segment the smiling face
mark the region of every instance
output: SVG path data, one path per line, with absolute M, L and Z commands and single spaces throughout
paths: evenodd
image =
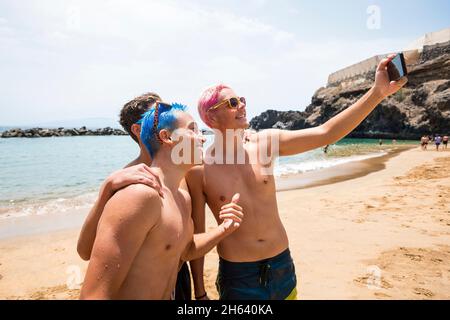
M 197 124 L 193 118 L 189 113 L 185 112 L 177 112 L 176 117 L 176 129 L 174 133 L 174 142 L 173 148 L 175 148 L 179 143 L 183 143 L 183 147 L 189 148 L 190 159 L 189 163 L 193 165 L 198 164 L 203 160 L 203 145 L 206 140 L 205 138 L 199 130 Z M 180 156 L 184 156 L 184 148 L 179 149 L 182 150 Z
M 225 88 L 221 90 L 219 96 L 218 103 L 223 102 L 218 108 L 212 108 L 206 112 L 209 114 L 207 115 L 210 120 L 211 126 L 213 128 L 221 130 L 226 129 L 244 129 L 248 128 L 249 124 L 246 117 L 246 104 L 240 101 L 237 108 L 230 108 L 229 104 L 227 100 L 231 98 L 240 98 L 231 88 Z

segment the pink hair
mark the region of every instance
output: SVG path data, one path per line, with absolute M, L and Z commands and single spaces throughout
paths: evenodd
M 231 88 L 223 84 L 217 84 L 219 85 L 214 85 L 207 88 L 202 93 L 198 102 L 198 111 L 200 116 L 202 120 L 207 126 L 211 127 L 207 115 L 207 111 L 213 106 L 218 103 L 220 92 L 225 88 L 229 89 Z

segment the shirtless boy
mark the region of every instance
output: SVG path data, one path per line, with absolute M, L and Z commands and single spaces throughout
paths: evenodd
M 204 140 L 191 116 L 186 112 L 184 107 L 176 104 L 172 105 L 157 102 L 155 106 L 145 114 L 142 120 L 141 139 L 147 148 L 153 160 L 150 170 L 160 178 L 163 199 L 153 187 L 142 184 L 130 185 L 116 192 L 106 204 L 99 223 L 90 261 L 81 293 L 81 299 L 172 299 L 177 275 L 181 261 L 187 261 L 203 256 L 224 238 L 239 228 L 243 216 L 242 209 L 238 204 L 240 194 L 234 194 L 229 204 L 223 206 L 220 217 L 223 221 L 219 226 L 207 233 L 193 235 L 193 223 L 191 217 L 191 203 L 189 194 L 179 186 L 187 171 L 201 158 L 202 145 Z M 182 141 L 187 141 L 192 147 L 192 159 L 182 164 L 174 164 L 172 150 Z M 177 139 L 173 138 L 176 130 Z
M 151 156 L 140 138 L 141 126 L 138 122 L 142 117 L 156 102 L 162 100 L 158 94 L 153 92 L 148 92 L 126 103 L 121 110 L 120 115 L 120 124 L 129 135 L 139 146 L 139 154 L 137 158 L 132 161 L 122 169 L 116 171 L 109 175 L 100 188 L 99 195 L 89 213 L 82 227 L 78 241 L 77 250 L 82 259 L 88 261 L 90 258 L 95 238 L 99 220 L 107 202 L 115 192 L 131 184 L 143 183 L 148 185 L 156 190 L 160 191 L 159 179 L 148 170 L 152 162 Z M 175 300 L 191 300 L 191 283 L 189 267 L 186 262 L 182 264 L 178 275 L 175 296 Z M 204 288 L 199 288 L 195 286 L 195 292 L 204 292 Z M 187 185 L 183 179 L 182 185 L 187 191 Z M 196 276 L 194 274 L 194 286 L 198 283 Z
M 245 220 L 237 231 L 219 243 L 217 248 L 220 258 L 218 275 L 216 284 L 221 299 L 295 299 L 297 283 L 294 264 L 290 254 L 288 238 L 278 212 L 275 184 L 272 169 L 277 156 L 286 156 L 301 153 L 334 143 L 344 137 L 360 124 L 383 99 L 399 90 L 408 81 L 405 77 L 396 82 L 390 82 L 386 67 L 395 54 L 381 61 L 377 68 L 374 86 L 354 104 L 322 125 L 317 127 L 294 131 L 278 130 L 267 130 L 245 137 L 242 131 L 248 127 L 246 116 L 246 101 L 230 88 L 224 85 L 213 86 L 204 91 L 199 100 L 198 107 L 202 120 L 215 131 L 214 144 L 207 150 L 204 165 L 193 168 L 187 175 L 187 181 L 192 198 L 193 215 L 196 225 L 204 225 L 205 217 L 205 206 L 207 203 L 219 223 L 221 206 L 230 201 L 235 191 L 241 194 L 241 205 L 245 213 Z M 236 161 L 239 151 L 243 156 L 246 162 L 231 164 L 222 160 L 229 158 Z M 202 269 L 203 260 L 191 264 L 192 269 Z M 261 161 L 261 150 L 270 156 L 269 162 Z M 237 134 L 227 135 L 230 130 Z M 223 159 L 218 162 L 213 159 Z

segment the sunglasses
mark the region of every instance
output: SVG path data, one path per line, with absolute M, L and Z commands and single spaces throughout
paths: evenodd
M 236 109 L 239 105 L 241 103 L 244 105 L 246 105 L 246 101 L 245 97 L 231 97 L 231 98 L 224 100 L 214 105 L 210 108 L 209 107 L 208 111 L 214 110 L 227 103 L 228 108 L 232 109 Z

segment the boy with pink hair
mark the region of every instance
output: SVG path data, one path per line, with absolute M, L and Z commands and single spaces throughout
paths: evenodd
M 211 127 L 210 122 L 209 124 L 209 119 L 206 114 L 207 114 L 209 108 L 214 105 L 219 101 L 221 91 L 224 89 L 231 89 L 223 83 L 218 85 L 212 86 L 204 90 L 198 102 L 198 110 L 200 117 L 205 124 L 209 127 Z
M 202 94 L 198 103 L 198 110 L 202 121 L 214 130 L 214 142 L 207 150 L 204 164 L 193 168 L 189 171 L 186 179 L 192 199 L 193 218 L 198 232 L 204 230 L 205 220 L 205 207 L 207 203 L 219 224 L 219 213 L 223 205 L 229 202 L 235 191 L 241 194 L 240 206 L 247 217 L 238 230 L 218 244 L 217 251 L 220 257 L 218 274 L 216 284 L 221 299 L 296 299 L 297 293 L 296 289 L 297 283 L 294 264 L 290 253 L 287 234 L 279 216 L 273 172 L 273 164 L 277 157 L 298 154 L 334 143 L 343 138 L 359 125 L 384 98 L 396 92 L 407 83 L 406 77 L 394 82 L 390 82 L 386 66 L 396 55 L 392 55 L 381 61 L 377 68 L 374 86 L 354 104 L 318 127 L 292 131 L 271 129 L 245 136 L 243 131 L 249 126 L 246 116 L 246 99 L 237 95 L 230 87 L 222 84 L 208 88 Z M 231 164 L 217 159 L 237 159 L 233 156 L 241 150 L 245 164 Z M 203 275 L 203 259 L 191 262 L 193 273 Z M 270 155 L 268 162 L 261 161 L 259 156 L 261 150 Z M 235 134 L 229 135 L 230 129 Z

